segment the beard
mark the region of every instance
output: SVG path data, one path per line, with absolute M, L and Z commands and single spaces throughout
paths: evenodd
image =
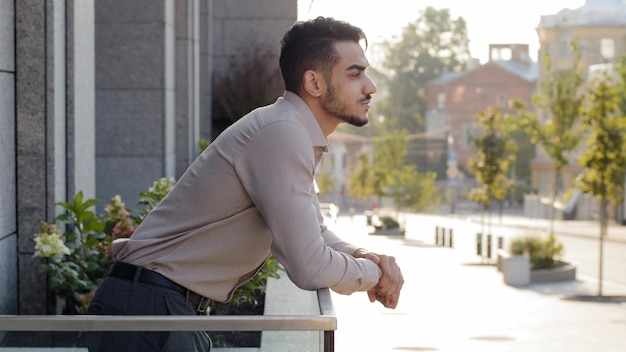
M 362 127 L 368 123 L 368 118 L 367 113 L 363 116 L 348 113 L 349 107 L 346 103 L 340 101 L 339 98 L 332 85 L 329 85 L 327 97 L 323 100 L 322 104 L 322 108 L 325 112 L 338 118 L 342 121 L 354 126 L 358 127 Z M 371 96 L 367 96 L 357 102 L 365 101 L 371 99 Z

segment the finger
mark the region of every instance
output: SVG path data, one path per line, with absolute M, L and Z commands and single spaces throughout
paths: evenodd
M 381 303 L 387 308 L 395 309 L 396 308 L 398 303 L 398 298 L 397 300 L 396 296 L 385 296 L 380 298 Z
M 366 258 L 371 260 L 375 263 L 378 264 L 380 263 L 380 259 L 379 256 L 373 253 L 368 253 L 366 257 Z
M 373 289 L 367 291 L 368 297 L 370 301 L 372 303 L 376 301 L 378 295 L 377 290 Z
M 385 296 L 383 297 L 381 297 L 378 299 L 384 307 L 393 309 L 396 307 L 397 303 L 397 301 L 389 297 Z
M 368 251 L 364 249 L 359 249 L 354 252 L 353 256 L 356 258 L 365 258 L 371 260 L 377 264 L 381 263 L 380 262 L 380 257 L 376 254 Z

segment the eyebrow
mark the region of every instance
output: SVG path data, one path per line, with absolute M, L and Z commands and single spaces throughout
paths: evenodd
M 362 65 L 357 64 L 353 64 L 346 68 L 346 71 L 353 70 L 351 69 L 356 69 L 361 71 L 365 71 L 367 67 Z

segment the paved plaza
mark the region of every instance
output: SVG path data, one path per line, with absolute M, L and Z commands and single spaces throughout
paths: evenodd
M 406 238 L 367 235 L 364 218 L 356 216 L 351 220 L 347 217 L 339 218 L 336 229 L 350 240 L 375 251 L 395 255 L 403 270 L 405 284 L 400 302 L 396 310 L 385 309 L 379 304 L 371 304 L 364 293 L 345 296 L 332 293 L 338 319 L 338 330 L 336 334 L 336 351 L 461 351 L 497 352 L 516 351 L 525 352 L 566 351 L 571 352 L 582 351 L 621 352 L 626 351 L 626 303 L 597 303 L 563 299 L 572 295 L 596 295 L 598 282 L 592 277 L 579 275 L 576 281 L 530 285 L 519 289 L 504 284 L 502 276 L 493 265 L 487 265 L 472 253 L 462 249 L 434 246 L 432 239 L 432 223 L 417 227 L 407 227 Z M 579 232 L 571 235 L 585 235 L 583 229 L 587 227 L 590 236 L 598 232 L 594 222 L 571 222 L 564 224 L 560 222 L 556 229 L 570 228 Z M 626 286 L 604 282 L 604 295 L 626 295 Z M 543 226 L 542 220 L 504 219 L 513 225 L 528 227 Z M 618 241 L 626 231 L 619 225 L 613 228 L 613 240 Z

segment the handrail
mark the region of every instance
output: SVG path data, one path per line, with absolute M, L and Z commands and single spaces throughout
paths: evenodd
M 160 315 L 125 316 L 95 315 L 0 315 L 0 331 L 202 331 L 318 331 L 335 330 L 336 322 L 334 317 L 316 316 L 299 316 L 283 315 L 267 316 L 245 315 L 219 316 L 182 316 Z
M 318 302 L 320 311 L 320 315 L 272 315 L 184 316 L 156 315 L 144 316 L 94 315 L 0 315 L 0 331 L 146 331 L 324 331 L 324 351 L 334 352 L 334 332 L 337 328 L 337 322 L 329 289 L 317 289 Z

